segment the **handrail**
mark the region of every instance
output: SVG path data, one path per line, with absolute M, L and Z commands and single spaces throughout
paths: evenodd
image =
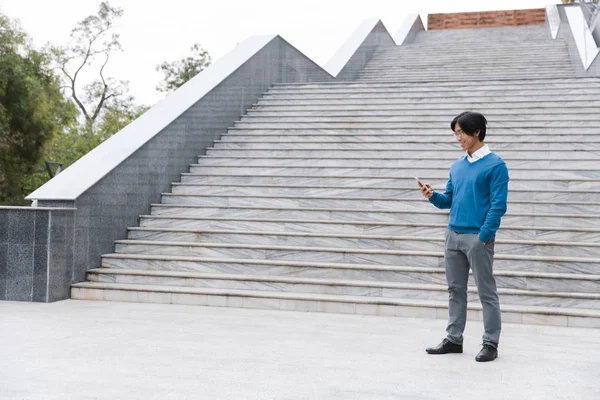
M 45 184 L 26 197 L 27 200 L 74 200 L 100 180 L 129 157 L 201 98 L 213 89 L 247 60 L 274 39 L 274 35 L 254 36 L 241 43 L 232 51 L 190 80 L 121 130 L 99 145 Z
M 27 200 L 45 200 L 54 201 L 59 200 L 74 201 L 129 158 L 191 107 L 202 99 L 267 46 L 277 38 L 285 42 L 281 37 L 274 35 L 252 36 L 238 45 L 229 53 L 207 68 L 120 131 L 101 144 L 42 186 L 26 197 Z M 371 19 L 363 22 L 331 60 L 325 69 L 297 50 L 294 55 L 295 59 L 312 65 L 312 70 L 320 81 L 341 77 L 350 79 L 359 72 L 372 55 L 373 49 L 380 44 L 393 44 L 393 40 L 381 20 Z M 305 76 L 304 81 L 312 80 Z
M 546 6 L 546 19 L 551 33 L 552 39 L 556 39 L 558 34 L 561 22 L 561 18 L 559 12 L 557 4 L 554 4 Z
M 420 31 L 424 31 L 425 29 L 419 14 L 415 13 L 407 15 L 402 24 L 394 36 L 394 40 L 397 45 L 401 45 L 409 43 L 413 41 L 416 34 Z
M 581 4 L 565 6 L 565 11 L 577 48 L 579 54 L 583 64 L 584 70 L 588 70 L 600 52 L 600 48 L 593 37 L 592 32 L 584 14 Z

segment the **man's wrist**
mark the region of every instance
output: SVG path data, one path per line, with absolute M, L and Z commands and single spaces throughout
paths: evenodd
M 485 231 L 481 231 L 479 234 L 479 238 L 483 243 L 487 243 L 493 237 L 493 233 L 487 232 Z

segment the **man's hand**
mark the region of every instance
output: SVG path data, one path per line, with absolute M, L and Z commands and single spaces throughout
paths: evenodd
M 420 188 L 421 193 L 424 197 L 428 199 L 432 197 L 433 195 L 433 190 L 429 184 L 424 184 L 419 180 L 417 180 L 417 182 Z

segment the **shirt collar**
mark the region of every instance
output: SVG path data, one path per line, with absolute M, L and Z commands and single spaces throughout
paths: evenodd
M 468 151 L 466 156 L 469 161 L 472 162 L 476 161 L 483 158 L 492 152 L 490 150 L 488 146 L 489 145 L 484 145 L 484 146 L 475 152 L 474 152 L 472 156 L 469 156 Z

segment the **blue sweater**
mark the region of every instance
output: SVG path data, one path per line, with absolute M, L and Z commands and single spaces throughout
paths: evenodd
M 450 215 L 448 228 L 453 231 L 461 233 L 479 233 L 479 239 L 486 244 L 494 236 L 500 225 L 501 217 L 506 213 L 509 176 L 507 166 L 497 154 L 491 153 L 477 161 L 470 164 L 465 155 L 453 163 L 450 169 L 449 179 L 444 194 L 435 192 L 429 200 L 432 204 L 441 209 L 450 209 Z

